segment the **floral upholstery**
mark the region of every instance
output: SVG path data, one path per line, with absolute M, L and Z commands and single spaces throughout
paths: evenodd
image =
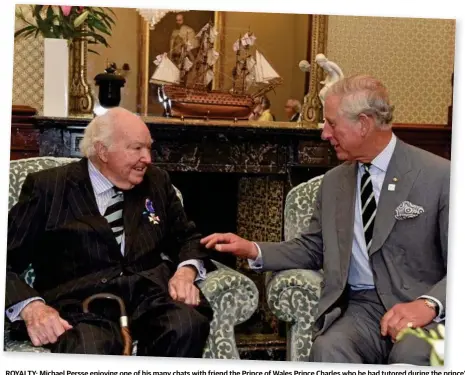
M 287 270 L 275 273 L 267 284 L 267 299 L 269 307 L 278 319 L 288 322 L 287 341 L 287 360 L 294 361 L 308 361 L 312 344 L 311 338 L 312 326 L 315 320 L 322 279 L 322 273 L 316 271 L 300 269 L 302 270 Z M 313 211 L 313 207 L 323 176 L 321 175 L 299 185 L 290 190 L 286 198 L 284 213 L 284 231 L 285 241 L 296 237 L 308 228 Z
M 240 273 L 215 261 L 218 269 L 207 274 L 206 280 L 200 282 L 199 286 L 214 310 L 214 317 L 211 323 L 210 334 L 203 354 L 203 358 L 232 359 L 240 359 L 235 340 L 234 331 L 234 326 L 239 324 L 249 319 L 258 306 L 258 291 L 253 281 Z M 28 173 L 37 171 L 65 164 L 77 160 L 73 158 L 38 157 L 13 161 L 10 162 L 9 209 L 17 202 L 22 185 Z M 8 318 L 6 318 L 4 345 L 6 351 L 37 352 L 48 352 L 48 350 L 41 347 L 35 347 L 28 341 L 12 341 L 10 337 Z M 31 286 L 34 281 L 34 270 L 30 267 L 22 275 Z M 133 354 L 137 354 L 137 342 L 134 342 Z M 176 189 L 178 195 L 182 202 L 182 194 Z

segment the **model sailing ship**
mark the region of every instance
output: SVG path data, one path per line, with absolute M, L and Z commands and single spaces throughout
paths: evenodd
M 282 83 L 282 79 L 265 58 L 256 48 L 253 54 L 251 48 L 255 43 L 256 38 L 251 31 L 242 36 L 235 42 L 233 47 L 236 54 L 236 59 L 232 74 L 232 88 L 228 90 L 213 90 L 209 88 L 214 77 L 213 68 L 219 57 L 219 53 L 214 50 L 214 43 L 218 34 L 211 22 L 205 25 L 196 36 L 200 42 L 196 52 L 188 42 L 182 46 L 180 59 L 178 65 L 172 62 L 166 53 L 158 56 L 154 62 L 157 67 L 149 82 L 159 85 L 158 90 L 159 101 L 163 104 L 166 116 L 186 118 L 205 118 L 247 120 L 256 103 L 255 99 L 260 97 Z

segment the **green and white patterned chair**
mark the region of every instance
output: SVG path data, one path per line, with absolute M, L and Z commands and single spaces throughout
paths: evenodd
M 277 318 L 287 323 L 287 361 L 308 361 L 312 344 L 312 327 L 316 317 L 322 279 L 322 271 L 295 269 L 282 271 L 273 274 L 267 284 L 267 301 L 270 308 Z M 284 237 L 286 241 L 296 237 L 308 228 L 313 211 L 313 207 L 323 176 L 321 175 L 300 184 L 290 190 L 286 197 L 284 213 Z
M 203 354 L 203 358 L 228 359 L 240 359 L 235 340 L 234 326 L 246 321 L 251 317 L 258 305 L 258 291 L 253 281 L 240 273 L 215 261 L 218 269 L 207 274 L 207 279 L 199 283 L 200 288 L 211 305 L 214 311 L 214 317 L 211 323 L 210 334 Z M 17 202 L 26 174 L 61 165 L 78 160 L 71 158 L 37 157 L 26 159 L 10 161 L 9 190 L 9 210 Z M 48 350 L 41 347 L 35 347 L 28 341 L 14 341 L 10 339 L 10 334 L 8 318 L 5 318 L 5 324 L 4 347 L 6 351 L 37 352 L 48 352 Z M 24 278 L 31 286 L 34 281 L 34 271 L 30 268 L 23 273 Z M 133 348 L 133 355 L 137 350 L 137 342 Z M 178 195 L 182 202 L 182 194 L 176 189 Z

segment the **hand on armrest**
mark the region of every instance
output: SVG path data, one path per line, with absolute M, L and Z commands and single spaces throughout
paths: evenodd
M 30 303 L 22 310 L 20 314 L 26 325 L 29 336 L 34 346 L 39 346 L 51 343 L 55 343 L 59 337 L 66 331 L 73 328 L 66 320 L 62 319 L 57 311 L 40 300 L 37 300 Z

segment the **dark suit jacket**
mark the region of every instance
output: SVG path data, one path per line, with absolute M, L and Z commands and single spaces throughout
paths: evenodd
M 386 311 L 398 303 L 412 301 L 423 295 L 429 295 L 439 300 L 446 310 L 446 294 L 449 209 L 450 161 L 398 140 L 386 173 L 380 196 L 375 220 L 372 245 L 368 254 L 372 268 L 376 287 Z M 356 163 L 347 162 L 327 172 L 322 182 L 308 230 L 300 237 L 282 243 L 258 243 L 263 253 L 264 270 L 303 269 L 324 270 L 324 277 L 314 331 L 316 335 L 323 333 L 341 314 L 344 308 L 344 295 L 346 291 L 354 231 L 355 197 L 357 170 Z M 425 211 L 416 217 L 401 220 L 396 219 L 396 208 L 406 201 L 422 207 Z M 388 185 L 395 183 L 395 190 L 389 190 Z
M 48 303 L 67 298 L 82 299 L 102 289 L 106 283 L 121 274 L 138 274 L 149 279 L 156 278 L 152 270 L 162 262 L 161 253 L 168 255 L 175 265 L 189 259 L 205 260 L 205 265 L 209 268 L 207 254 L 200 245 L 200 237 L 193 223 L 188 220 L 169 178 L 168 173 L 152 165 L 148 169 L 142 183 L 124 193 L 125 253 L 123 257 L 106 219 L 99 213 L 87 168 L 88 163 L 86 158 L 68 165 L 29 174 L 24 183 L 18 203 L 10 211 L 8 221 L 6 308 L 31 297 L 40 296 Z M 152 224 L 143 214 L 146 198 L 150 199 L 160 220 L 158 225 Z M 33 290 L 18 275 L 25 270 L 30 262 L 36 274 Z

